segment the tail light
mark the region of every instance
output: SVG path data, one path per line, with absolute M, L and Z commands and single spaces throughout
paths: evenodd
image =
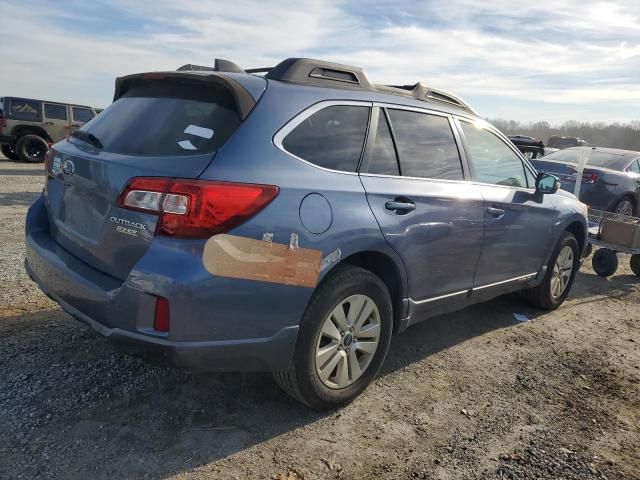
M 4 110 L 0 109 L 0 132 L 1 134 L 3 130 L 7 125 L 6 120 L 4 117 L 3 111 Z
M 278 186 L 226 182 L 178 179 L 154 177 L 135 177 L 129 181 L 118 198 L 118 206 L 122 208 L 158 214 L 159 218 L 156 230 L 156 234 L 182 238 L 205 238 L 215 234 L 225 232 L 242 223 L 266 207 L 278 195 Z
M 595 183 L 598 180 L 599 176 L 597 173 L 590 172 L 592 173 L 584 173 L 582 176 L 582 183 L 591 184 Z
M 168 332 L 170 326 L 169 303 L 167 299 L 162 297 L 156 297 L 156 303 L 154 315 L 154 321 L 153 326 L 154 330 L 161 332 Z

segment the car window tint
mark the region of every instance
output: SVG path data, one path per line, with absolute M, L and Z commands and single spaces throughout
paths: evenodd
M 44 104 L 45 117 L 49 119 L 67 120 L 67 110 L 66 106 L 62 105 L 48 104 Z
M 450 125 L 448 118 L 439 116 L 408 111 L 390 109 L 389 113 L 391 124 L 396 140 L 400 162 L 401 174 L 407 176 L 438 179 L 457 180 L 463 180 L 463 174 L 460 157 Z
M 79 122 L 86 123 L 90 121 L 94 117 L 93 113 L 90 109 L 75 107 L 73 107 L 73 116 L 74 120 Z
M 81 130 L 94 135 L 101 141 L 104 151 L 133 156 L 187 156 L 213 152 L 220 148 L 239 126 L 241 121 L 231 92 L 223 88 L 198 82 L 142 80 L 131 86 L 124 95 L 113 103 L 100 114 L 84 125 Z
M 368 152 L 368 173 L 391 175 L 399 175 L 399 169 L 396 154 L 387 120 L 383 111 L 380 111 L 375 140 L 370 152 Z
M 499 137 L 487 130 L 467 122 L 461 122 L 466 141 L 467 147 L 475 168 L 475 180 L 484 183 L 514 187 L 528 187 L 522 160 Z
M 337 105 L 324 108 L 307 118 L 287 135 L 282 142 L 285 149 L 294 155 L 321 167 L 342 171 L 355 172 L 357 168 L 363 146 L 368 121 L 369 107 Z
M 41 113 L 41 106 L 40 102 L 18 99 L 11 99 L 10 102 L 9 113 L 9 117 L 17 120 L 32 121 L 40 121 Z

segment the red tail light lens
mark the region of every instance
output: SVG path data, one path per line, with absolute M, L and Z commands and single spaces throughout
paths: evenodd
M 599 176 L 597 173 L 584 173 L 582 177 L 582 183 L 591 184 L 595 183 L 598 180 Z
M 154 321 L 153 326 L 154 330 L 161 332 L 168 332 L 170 325 L 169 303 L 167 299 L 162 297 L 156 297 L 156 303 L 154 317 Z
M 123 208 L 156 213 L 160 216 L 156 231 L 158 234 L 181 238 L 205 238 L 217 233 L 225 232 L 249 219 L 269 204 L 278 195 L 278 187 L 269 185 L 148 177 L 138 177 L 130 180 L 119 196 L 118 205 Z

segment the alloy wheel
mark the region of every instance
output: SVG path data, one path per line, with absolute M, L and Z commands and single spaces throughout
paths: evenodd
M 341 389 L 353 384 L 365 371 L 369 366 L 377 350 L 380 337 L 380 314 L 377 306 L 373 300 L 367 296 L 358 294 L 349 297 L 341 301 L 329 314 L 324 321 L 316 346 L 315 359 L 317 375 L 324 385 L 333 389 Z
M 630 201 L 625 199 L 618 203 L 615 210 L 615 213 L 628 216 L 632 216 L 633 214 L 633 205 Z
M 550 286 L 552 297 L 556 299 L 562 296 L 566 290 L 572 273 L 574 261 L 574 252 L 570 245 L 565 245 L 559 253 L 553 268 Z

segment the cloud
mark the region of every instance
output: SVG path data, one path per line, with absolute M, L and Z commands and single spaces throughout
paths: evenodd
M 298 2 L 243 0 L 224 2 L 141 0 L 137 2 L 96 0 L 90 3 L 71 0 L 51 6 L 50 2 L 5 0 L 2 8 L 5 21 L 0 32 L 0 58 L 4 59 L 0 79 L 1 94 L 32 96 L 104 106 L 111 100 L 114 77 L 138 71 L 173 69 L 184 63 L 212 64 L 214 57 L 228 58 L 244 66 L 270 66 L 289 56 L 310 56 L 364 66 L 372 79 L 380 83 L 410 83 L 421 80 L 463 96 L 488 117 L 505 116 L 519 120 L 560 119 L 607 120 L 637 120 L 640 103 L 640 3 L 625 0 L 588 3 L 572 0 L 558 0 L 551 5 L 545 2 L 532 2 L 515 6 L 512 1 L 451 0 L 446 3 L 432 1 L 418 2 L 381 1 L 356 3 L 303 0 Z

